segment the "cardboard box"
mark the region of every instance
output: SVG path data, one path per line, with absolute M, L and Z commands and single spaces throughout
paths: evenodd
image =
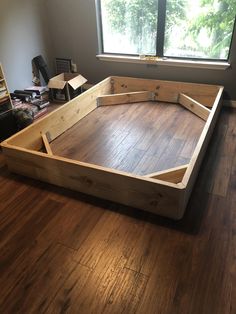
M 81 93 L 81 86 L 88 81 L 81 75 L 77 73 L 62 73 L 54 77 L 49 80 L 48 86 L 53 92 L 53 97 L 57 100 L 66 100 L 68 101 L 73 98 L 77 96 Z

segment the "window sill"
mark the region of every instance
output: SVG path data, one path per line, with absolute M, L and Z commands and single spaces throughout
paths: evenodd
M 230 67 L 229 63 L 225 61 L 220 62 L 210 61 L 202 61 L 186 60 L 178 59 L 164 58 L 160 58 L 156 60 L 149 60 L 144 58 L 129 56 L 102 54 L 100 54 L 96 56 L 99 60 L 104 61 L 120 62 L 125 63 L 131 63 L 153 65 L 181 67 L 197 68 L 204 69 L 225 70 Z

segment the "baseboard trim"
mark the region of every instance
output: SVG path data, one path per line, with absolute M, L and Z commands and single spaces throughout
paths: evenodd
M 227 107 L 236 108 L 236 100 L 224 100 L 223 103 L 223 105 Z

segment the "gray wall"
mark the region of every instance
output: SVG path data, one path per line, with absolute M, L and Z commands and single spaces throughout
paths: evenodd
M 236 89 L 234 85 L 236 76 L 236 33 L 234 34 L 233 47 L 231 55 L 231 68 L 224 71 L 195 69 L 175 67 L 151 66 L 135 64 L 120 63 L 100 61 L 95 58 L 98 51 L 96 23 L 95 2 L 94 0 L 6 0 L 1 0 L 0 21 L 0 61 L 3 65 L 10 90 L 19 89 L 31 84 L 32 77 L 31 68 L 31 59 L 37 55 L 42 54 L 53 71 L 53 64 L 52 60 L 56 57 L 72 58 L 78 65 L 78 69 L 91 83 L 95 83 L 110 75 L 118 75 L 184 81 L 219 84 L 224 85 L 227 92 L 232 99 L 236 99 Z
M 96 24 L 95 0 L 45 0 L 46 7 L 48 12 L 50 32 L 52 37 L 53 51 L 54 57 L 59 57 L 72 58 L 78 64 L 80 72 L 92 83 L 97 82 L 110 75 L 120 75 L 138 77 L 183 81 L 196 82 L 224 85 L 227 92 L 232 99 L 236 99 L 236 90 L 235 86 L 236 72 L 236 33 L 235 31 L 231 56 L 231 68 L 225 71 L 219 70 L 210 70 L 183 68 L 177 67 L 155 66 L 151 66 L 135 64 L 120 63 L 100 61 L 95 58 L 98 51 Z
M 2 63 L 9 87 L 12 92 L 15 89 L 20 89 L 32 84 L 32 71 L 31 62 L 32 58 L 40 54 L 44 56 L 47 62 L 51 62 L 50 53 L 50 43 L 47 30 L 47 17 L 45 18 L 45 12 L 42 0 L 1 0 L 0 13 L 0 62 Z

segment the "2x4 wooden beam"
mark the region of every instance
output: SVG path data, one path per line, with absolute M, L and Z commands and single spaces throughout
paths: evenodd
M 179 104 L 186 108 L 205 121 L 207 120 L 211 110 L 210 110 L 195 100 L 188 96 L 182 93 L 180 93 L 179 96 L 179 101 L 178 99 Z
M 154 101 L 155 95 L 153 92 L 147 91 L 141 91 L 137 92 L 125 93 L 117 94 L 105 95 L 97 98 L 97 106 L 103 106 L 116 105 L 133 103 L 138 102 Z
M 166 181 L 172 183 L 177 183 L 175 184 L 182 182 L 182 180 L 187 169 L 188 165 L 187 163 L 186 165 L 184 165 L 172 168 L 166 170 L 153 173 L 144 176 L 147 178 L 149 178 L 156 179 Z
M 47 154 L 52 156 L 53 155 L 48 139 L 47 134 L 43 133 L 41 135 L 44 146 L 47 153 Z

